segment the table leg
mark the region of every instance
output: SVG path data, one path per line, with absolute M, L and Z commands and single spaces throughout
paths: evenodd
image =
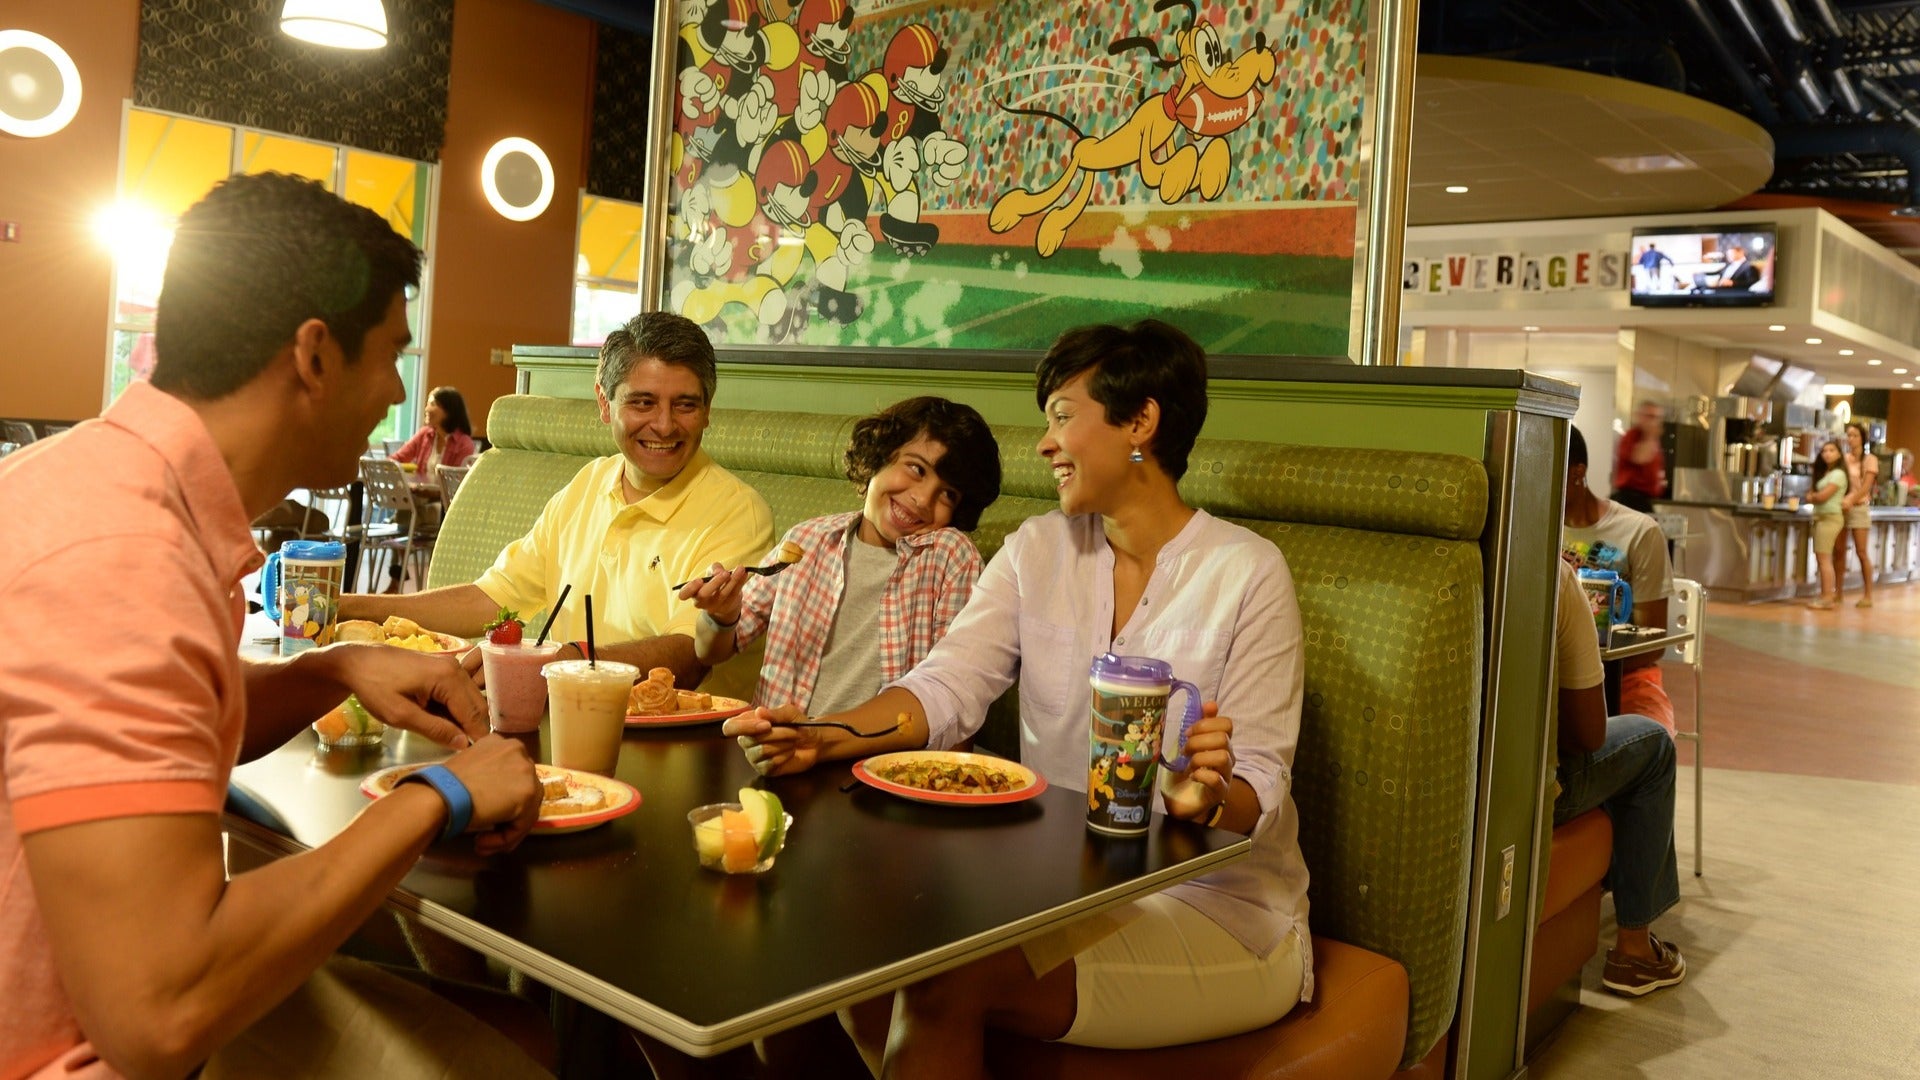
M 1703 672 L 1698 650 L 1702 647 L 1701 643 L 1695 643 L 1695 661 L 1692 665 L 1694 681 L 1694 763 L 1695 841 L 1694 876 L 1702 877 L 1703 809 L 1703 750 L 1702 725 L 1704 714 L 1703 700 L 1704 688 Z
M 346 559 L 344 567 L 344 580 L 348 592 L 354 591 L 358 581 L 358 572 L 363 531 L 365 486 L 364 481 L 356 479 L 350 484 L 346 523 L 343 533 L 346 547 Z

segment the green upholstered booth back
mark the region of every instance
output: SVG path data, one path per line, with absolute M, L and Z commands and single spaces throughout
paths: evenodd
M 1487 514 L 1488 482 L 1480 461 L 1452 455 L 1201 440 L 1181 486 L 1187 500 L 1269 537 L 1284 552 L 1295 579 L 1305 634 L 1305 705 L 1294 787 L 1310 874 L 1313 931 L 1390 956 L 1407 967 L 1413 987 L 1405 1065 L 1424 1057 L 1451 1025 L 1459 990 L 1464 947 L 1481 690 L 1484 592 L 1479 537 Z M 513 396 L 497 399 L 487 425 L 495 444 L 476 462 L 445 519 L 429 577 L 433 586 L 471 580 L 531 524 L 548 497 L 591 457 L 615 451 L 592 401 Z M 857 508 L 858 495 L 844 478 L 842 458 L 853 417 L 716 409 L 703 444 L 710 454 L 768 498 L 779 531 L 814 515 Z M 1039 427 L 997 427 L 1005 473 L 1002 496 L 984 516 L 974 541 L 988 558 L 1026 517 L 1056 508 L 1052 475 L 1035 452 Z

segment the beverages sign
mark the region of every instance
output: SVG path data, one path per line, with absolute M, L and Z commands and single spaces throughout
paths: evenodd
M 1627 282 L 1625 254 L 1618 251 L 1579 250 L 1547 253 L 1504 252 L 1449 254 L 1434 258 L 1404 258 L 1402 265 L 1402 293 L 1441 295 L 1452 293 L 1527 292 L 1541 293 L 1574 290 L 1611 290 L 1623 288 Z

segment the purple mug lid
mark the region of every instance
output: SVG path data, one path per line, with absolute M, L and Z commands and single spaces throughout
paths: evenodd
M 1090 677 L 1155 686 L 1168 684 L 1172 679 L 1172 669 L 1169 663 L 1148 657 L 1124 656 L 1107 653 L 1093 659 L 1090 668 Z

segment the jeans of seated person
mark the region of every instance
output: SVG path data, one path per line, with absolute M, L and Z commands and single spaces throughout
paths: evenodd
M 1672 704 L 1665 691 L 1661 669 L 1655 663 L 1623 672 L 1618 711 L 1623 714 L 1633 714 L 1649 718 L 1662 726 L 1671 736 L 1675 731 L 1675 716 Z
M 1554 804 L 1555 827 L 1597 807 L 1605 809 L 1612 821 L 1613 847 L 1607 882 L 1614 894 L 1617 923 L 1624 928 L 1643 928 L 1679 901 L 1679 888 L 1674 834 L 1676 757 L 1673 739 L 1658 723 L 1644 716 L 1625 714 L 1609 717 L 1604 746 L 1588 755 L 1562 758 L 1559 766 L 1561 791 Z

